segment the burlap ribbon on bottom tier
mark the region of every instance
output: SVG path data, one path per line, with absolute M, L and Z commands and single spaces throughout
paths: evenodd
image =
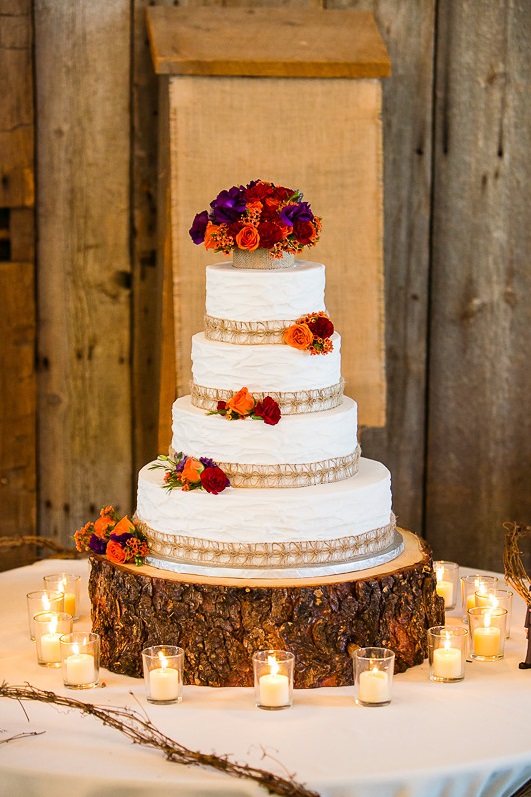
M 148 540 L 151 554 L 187 564 L 249 568 L 302 567 L 346 563 L 362 556 L 374 555 L 391 545 L 396 527 L 396 517 L 391 513 L 390 521 L 387 525 L 355 535 L 326 540 L 302 540 L 283 542 L 230 543 L 176 534 L 168 534 L 154 529 L 136 518 Z

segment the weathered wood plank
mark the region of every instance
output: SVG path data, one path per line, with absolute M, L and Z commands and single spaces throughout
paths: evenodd
M 34 142 L 32 25 L 30 0 L 0 0 L 0 74 L 2 78 L 2 101 L 0 105 L 0 242 L 0 293 L 3 310 L 0 314 L 0 516 L 2 520 L 0 534 L 11 537 L 36 533 L 36 414 L 35 341 L 36 336 L 34 250 Z M 0 571 L 23 564 L 35 556 L 35 546 L 5 552 L 0 562 Z
M 0 315 L 0 514 L 2 520 L 0 535 L 12 537 L 35 533 L 36 517 L 36 471 L 35 467 L 36 407 L 35 362 L 34 354 L 35 332 L 34 263 L 0 262 L 0 295 L 2 299 L 2 311 Z M 0 563 L 0 571 L 26 563 L 25 559 L 33 551 L 20 549 L 3 553 Z
M 132 508 L 130 348 L 131 344 L 129 222 L 130 112 L 130 2 L 118 0 L 100 4 L 62 0 L 37 0 L 35 7 L 37 106 L 39 118 L 38 151 L 39 200 L 39 387 L 40 407 L 39 444 L 40 526 L 43 534 L 68 542 L 74 530 L 103 503 L 115 502 L 128 512 Z
M 531 325 L 531 273 L 528 256 L 531 249 L 530 201 L 531 161 L 528 151 L 531 138 L 531 111 L 528 95 L 531 71 L 531 18 L 528 1 L 520 0 L 509 4 L 489 0 L 481 4 L 481 14 L 473 1 L 439 4 L 433 243 L 429 415 L 427 537 L 438 556 L 470 565 L 501 569 L 503 538 L 502 522 L 510 519 L 527 523 L 531 516 L 531 438 L 529 336 Z
M 361 431 L 362 452 L 366 456 L 383 461 L 391 470 L 393 485 L 393 505 L 401 523 L 417 533 L 423 533 L 424 459 L 426 411 L 425 403 L 426 383 L 430 219 L 432 98 L 433 70 L 434 0 L 415 0 L 404 5 L 402 0 L 328 0 L 328 6 L 372 11 L 388 50 L 393 67 L 391 77 L 382 82 L 383 93 L 384 187 L 384 246 L 386 302 L 387 425 L 383 429 L 369 428 Z
M 361 12 L 327 11 L 306 7 L 302 9 L 284 8 L 168 8 L 157 6 L 148 9 L 148 24 L 153 59 L 157 73 L 178 75 L 288 77 L 329 77 L 368 78 L 387 77 L 390 72 L 390 61 L 371 14 Z
M 164 207 L 157 195 L 159 169 L 158 165 L 159 151 L 157 133 L 159 111 L 157 102 L 159 80 L 154 71 L 149 50 L 146 23 L 146 8 L 152 0 L 135 0 L 133 5 L 132 100 L 132 148 L 131 157 L 133 230 L 132 235 L 132 264 L 133 362 L 132 385 L 133 419 L 133 470 L 135 474 L 147 461 L 155 458 L 159 450 L 157 446 L 157 430 L 159 414 L 161 291 L 163 260 L 157 261 L 157 215 L 161 214 L 164 220 Z M 157 0 L 157 5 L 173 5 L 173 0 Z M 175 379 L 172 387 L 175 394 Z

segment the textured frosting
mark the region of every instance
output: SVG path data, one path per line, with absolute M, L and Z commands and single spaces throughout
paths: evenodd
M 341 405 L 325 412 L 283 416 L 277 425 L 271 426 L 259 421 L 250 419 L 230 421 L 220 415 L 209 415 L 204 411 L 192 406 L 189 395 L 177 400 L 173 406 L 173 449 L 195 456 L 207 456 L 219 462 L 232 462 L 244 464 L 310 463 L 351 454 L 355 451 L 357 444 L 357 405 L 352 399 L 344 397 Z
M 298 488 L 260 490 L 228 488 L 217 496 L 198 490 L 188 492 L 163 489 L 163 470 L 149 470 L 149 464 L 140 471 L 138 484 L 137 517 L 152 528 L 168 534 L 182 534 L 214 541 L 231 542 L 285 542 L 301 540 L 322 540 L 335 539 L 344 535 L 356 535 L 387 525 L 391 515 L 391 488 L 389 472 L 382 463 L 362 458 L 357 475 L 349 479 L 329 484 Z
M 337 332 L 332 335 L 333 350 L 325 355 L 314 355 L 283 344 L 251 346 L 207 340 L 202 332 L 192 337 L 192 373 L 194 382 L 201 386 L 237 391 L 244 385 L 251 391 L 292 391 L 318 389 L 330 386 L 339 382 L 341 377 L 340 336 Z
M 293 268 L 271 271 L 234 269 L 230 262 L 206 266 L 206 314 L 214 317 L 238 321 L 294 320 L 310 312 L 324 310 L 325 268 L 323 264 L 306 261 L 297 261 Z

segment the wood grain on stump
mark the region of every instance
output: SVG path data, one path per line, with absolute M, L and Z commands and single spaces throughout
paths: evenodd
M 117 565 L 102 557 L 93 556 L 89 586 L 92 608 L 93 631 L 101 635 L 101 665 L 114 672 L 139 677 L 142 673 L 141 650 L 151 645 L 176 644 L 185 650 L 184 683 L 211 686 L 253 686 L 252 653 L 266 649 L 288 650 L 296 654 L 295 688 L 351 685 L 353 680 L 351 655 L 354 649 L 363 646 L 380 646 L 394 649 L 396 656 L 395 671 L 400 672 L 423 661 L 427 654 L 427 628 L 444 623 L 444 601 L 437 596 L 431 554 L 425 542 L 410 532 L 403 531 L 405 552 L 392 562 L 368 570 L 315 579 L 249 580 L 182 575 L 153 568 Z

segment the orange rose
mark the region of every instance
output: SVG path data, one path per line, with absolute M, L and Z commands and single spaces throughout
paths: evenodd
M 201 462 L 190 457 L 189 457 L 186 462 L 185 466 L 182 472 L 181 477 L 182 481 L 186 483 L 195 483 L 200 481 L 200 474 L 204 467 Z
M 214 235 L 218 228 L 209 221 L 206 228 L 204 241 L 204 245 L 206 249 L 216 249 L 218 246 L 217 240 L 214 240 Z
M 130 533 L 134 530 L 134 526 L 128 517 L 129 516 L 124 516 L 115 526 L 112 531 L 113 534 L 118 534 Z
M 107 545 L 106 551 L 106 555 L 109 560 L 115 563 L 124 563 L 126 559 L 126 552 L 122 546 L 117 542 L 113 540 L 110 540 Z
M 255 407 L 255 400 L 246 387 L 243 387 L 236 393 L 232 397 L 226 404 L 226 409 L 231 410 L 241 415 L 246 415 Z
M 241 249 L 252 251 L 256 250 L 259 246 L 260 238 L 256 228 L 250 225 L 246 225 L 240 230 L 235 239 L 237 246 Z
M 297 349 L 306 350 L 310 348 L 313 342 L 313 334 L 307 324 L 294 324 L 285 330 L 283 335 L 284 341 L 286 344 Z

